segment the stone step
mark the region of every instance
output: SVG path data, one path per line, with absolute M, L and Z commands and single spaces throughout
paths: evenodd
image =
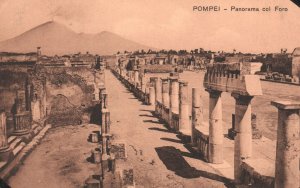
M 8 145 L 9 145 L 18 138 L 16 137 L 18 136 L 10 136 L 8 139 Z
M 26 145 L 24 142 L 21 142 L 17 147 L 13 149 L 13 153 L 15 157 Z
M 37 134 L 41 129 L 43 127 L 37 126 L 33 128 L 33 131 L 34 135 L 38 135 Z M 36 123 L 36 125 L 37 125 L 37 124 Z
M 10 147 L 12 150 L 16 148 L 22 141 L 22 139 L 20 138 L 16 138 L 10 145 Z

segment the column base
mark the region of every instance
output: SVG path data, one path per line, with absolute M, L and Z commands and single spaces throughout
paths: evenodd
M 31 131 L 33 130 L 17 130 L 19 131 L 14 131 L 12 134 L 12 135 L 21 137 L 25 143 L 29 143 L 32 139 L 34 135 L 35 134 Z
M 223 162 L 223 145 L 221 144 L 217 144 L 209 143 L 208 156 L 208 161 L 209 163 L 218 164 L 222 164 Z
M 13 155 L 11 148 L 8 146 L 7 147 L 0 149 L 0 161 L 10 161 L 8 160 L 12 159 Z

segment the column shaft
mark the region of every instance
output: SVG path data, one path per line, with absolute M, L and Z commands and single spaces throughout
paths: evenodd
M 217 91 L 210 90 L 209 93 L 209 148 L 208 161 L 211 163 L 218 164 L 223 163 L 223 135 L 222 114 L 222 109 L 221 92 Z
M 155 83 L 155 113 L 160 116 L 161 116 L 161 112 L 157 104 L 157 102 L 160 102 L 161 104 L 162 100 L 162 87 L 161 80 L 160 78 L 156 78 Z
M 275 188 L 299 188 L 299 152 L 300 154 L 299 145 L 299 121 L 300 123 L 299 116 L 299 110 L 291 110 L 279 109 L 278 116 L 277 142 L 276 154 L 275 177 Z
M 238 183 L 242 182 L 241 181 L 241 164 L 243 159 L 246 159 L 251 157 L 252 153 L 252 138 L 251 117 L 251 102 L 252 96 L 247 96 L 235 95 L 233 94 L 234 97 L 236 101 L 235 108 L 235 131 L 236 135 L 234 141 L 234 173 L 235 181 Z
M 179 85 L 179 100 L 180 98 L 179 105 L 179 131 L 185 135 L 189 135 L 190 136 L 192 132 L 190 124 L 189 112 L 188 95 L 188 83 L 186 82 L 180 82 Z
M 198 88 L 193 88 L 192 91 L 192 139 L 191 137 L 192 144 L 195 144 L 196 139 L 195 136 L 195 128 L 201 126 L 201 125 L 203 122 L 203 102 L 201 100 L 200 89 Z
M 154 87 L 149 87 L 149 101 L 150 105 L 154 107 L 155 105 L 155 91 Z
M 178 113 L 179 109 L 179 86 L 178 79 L 176 79 L 170 78 L 170 86 L 169 90 L 170 96 L 169 119 L 169 124 L 171 128 L 175 128 L 174 127 L 172 123 L 172 113 Z
M 0 112 L 0 150 L 7 149 L 8 147 L 7 133 L 6 122 L 6 117 L 5 112 Z

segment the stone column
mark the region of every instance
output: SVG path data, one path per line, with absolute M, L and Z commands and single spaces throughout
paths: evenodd
M 142 92 L 146 93 L 146 80 L 145 75 L 142 75 L 141 80 L 141 88 Z
M 106 135 L 102 135 L 102 155 L 101 159 L 102 158 L 101 162 L 103 170 L 106 171 L 104 170 L 108 169 L 108 163 L 109 155 L 107 153 L 107 137 Z
M 26 81 L 26 85 L 25 96 L 25 105 L 26 111 L 30 111 L 31 109 L 31 91 L 32 93 L 31 88 L 31 86 L 29 82 L 30 81 Z
M 7 133 L 6 115 L 4 111 L 0 111 L 0 162 L 3 161 L 8 161 L 10 158 L 12 154 L 12 152 L 8 144 Z
M 184 135 L 191 136 L 192 130 L 191 130 L 189 114 L 188 94 L 188 83 L 184 81 L 180 81 L 182 82 L 179 82 L 179 132 L 180 132 Z
M 299 144 L 299 132 L 300 120 L 299 116 L 300 108 L 300 103 L 295 103 L 288 101 L 272 101 L 271 104 L 278 108 L 278 116 L 277 139 L 276 155 L 275 174 L 275 188 L 299 188 L 299 155 L 300 151 Z
M 99 90 L 99 99 L 101 103 L 102 100 L 102 94 L 106 92 L 106 88 L 103 86 L 104 87 L 100 87 Z
M 149 101 L 150 105 L 154 107 L 155 105 L 155 91 L 154 87 L 149 87 Z
M 192 88 L 192 137 L 191 139 L 192 145 L 195 145 L 196 140 L 195 135 L 195 127 L 200 127 L 204 120 L 203 115 L 203 103 L 201 98 L 200 89 L 201 88 Z
M 232 95 L 235 99 L 236 102 L 235 107 L 235 130 L 234 130 L 236 135 L 234 141 L 234 174 L 236 184 L 241 182 L 241 168 L 242 160 L 245 159 L 250 158 L 252 155 L 252 137 L 251 116 L 251 101 L 253 97 L 254 96 L 244 96 L 237 94 L 232 94 Z
M 157 115 L 161 115 L 160 111 L 157 105 L 156 104 L 158 102 L 162 102 L 162 87 L 161 80 L 160 78 L 156 78 L 155 80 L 155 112 Z
M 134 71 L 134 84 L 136 88 L 139 86 L 139 71 L 140 70 L 136 69 Z
M 169 107 L 170 102 L 169 99 L 169 80 L 167 79 L 162 79 L 162 103 L 165 107 Z
M 219 164 L 223 163 L 223 135 L 222 114 L 222 109 L 221 92 L 219 91 L 211 90 L 207 90 L 209 93 L 209 147 L 208 160 L 210 163 Z
M 156 78 L 155 81 L 155 101 L 163 102 L 162 101 L 162 89 L 161 80 L 160 78 Z
M 162 117 L 163 120 L 167 122 L 169 121 L 169 114 L 168 110 L 170 101 L 169 100 L 169 79 L 162 79 L 162 103 L 163 105 L 161 113 Z
M 101 91 L 100 103 L 101 101 L 101 109 L 108 108 L 108 97 L 106 96 L 108 96 L 106 92 L 107 91 L 103 91 L 102 93 Z
M 102 110 L 102 118 L 101 133 L 104 134 L 109 134 L 110 132 L 110 113 L 108 109 L 106 108 Z
M 178 113 L 179 111 L 179 86 L 178 79 L 170 77 L 170 83 L 169 92 L 170 96 L 169 117 L 169 124 L 171 128 L 175 128 L 173 127 L 172 118 L 172 112 L 174 113 Z
M 6 116 L 4 111 L 0 112 L 0 153 L 3 150 L 7 149 L 8 147 L 7 133 L 6 128 Z

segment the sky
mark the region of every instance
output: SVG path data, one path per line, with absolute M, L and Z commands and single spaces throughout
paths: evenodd
M 300 8 L 295 5 L 289 0 L 84 0 L 0 0 L 0 41 L 16 36 L 42 23 L 53 20 L 63 24 L 67 26 L 76 32 L 93 33 L 98 33 L 102 31 L 110 31 L 128 39 L 133 40 L 142 44 L 161 49 L 186 49 L 203 48 L 208 50 L 221 51 L 231 51 L 235 49 L 242 52 L 252 52 L 256 53 L 265 52 L 280 52 L 280 48 L 287 48 L 288 52 L 292 52 L 293 48 L 300 47 Z M 256 8 L 271 7 L 272 12 L 242 12 L 230 11 L 231 6 Z M 193 11 L 193 6 L 220 6 L 222 11 L 214 12 Z M 288 12 L 282 12 L 274 11 L 275 6 L 288 8 Z M 224 12 L 224 8 L 230 9 Z

